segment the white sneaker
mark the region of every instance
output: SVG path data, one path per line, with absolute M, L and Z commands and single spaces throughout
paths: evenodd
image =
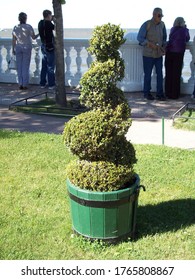
M 54 90 L 55 88 L 55 86 L 52 86 L 47 88 L 50 90 Z
M 42 89 L 47 87 L 46 86 L 45 84 L 45 86 L 41 86 Z

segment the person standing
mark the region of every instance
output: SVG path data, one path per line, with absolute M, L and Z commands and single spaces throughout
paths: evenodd
M 179 98 L 180 94 L 180 83 L 182 71 L 183 63 L 183 59 L 186 46 L 186 42 L 190 41 L 189 29 L 186 27 L 185 22 L 183 17 L 177 17 L 174 22 L 173 26 L 170 31 L 169 40 L 167 44 L 166 50 L 165 63 L 165 93 L 167 97 L 171 99 L 175 99 Z
M 193 99 L 195 99 L 195 86 L 194 84 L 194 89 L 192 94 L 191 97 Z
M 29 83 L 29 70 L 31 58 L 32 46 L 32 39 L 36 39 L 39 35 L 39 34 L 35 35 L 34 28 L 33 30 L 32 26 L 26 23 L 27 19 L 27 14 L 23 12 L 21 12 L 18 17 L 18 19 L 20 23 L 13 28 L 12 35 L 12 51 L 14 55 L 16 55 L 17 72 L 18 76 L 19 89 L 27 89 L 27 87 Z
M 156 99 L 160 101 L 164 101 L 166 99 L 163 92 L 163 75 L 162 71 L 163 65 L 163 56 L 165 53 L 165 48 L 166 44 L 167 34 L 164 22 L 162 20 L 163 14 L 161 8 L 155 8 L 153 11 L 153 15 L 152 19 L 147 21 L 143 23 L 138 32 L 137 39 L 142 47 L 143 45 L 143 58 L 144 80 L 144 89 L 143 87 L 144 98 L 150 100 L 154 100 L 154 96 L 150 93 L 151 87 L 151 78 L 153 67 L 155 66 L 157 78 L 157 82 Z
M 52 22 L 54 19 L 53 15 L 52 17 L 52 12 L 48 10 L 44 10 L 43 13 L 43 17 L 44 19 L 39 22 L 38 26 L 39 34 L 41 39 L 42 45 L 41 44 L 42 60 L 42 65 L 40 79 L 40 84 L 42 88 L 46 87 L 47 83 L 50 90 L 51 88 L 51 90 L 55 88 L 55 60 L 54 39 L 54 35 L 53 33 L 54 29 L 54 25 Z

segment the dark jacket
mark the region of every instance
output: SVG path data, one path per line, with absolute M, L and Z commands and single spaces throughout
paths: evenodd
M 190 39 L 189 31 L 190 30 L 185 27 L 181 27 L 175 26 L 177 27 L 172 27 L 170 32 L 169 39 L 168 44 L 167 42 L 166 52 L 172 52 L 181 53 L 185 52 L 186 44 Z
M 41 20 L 38 25 L 38 29 L 41 40 L 42 43 L 44 44 L 48 44 L 53 43 L 54 39 L 53 31 L 54 29 L 54 25 L 51 21 L 45 20 Z

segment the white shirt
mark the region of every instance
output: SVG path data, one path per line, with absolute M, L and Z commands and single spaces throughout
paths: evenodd
M 32 46 L 32 37 L 34 37 L 34 31 L 32 26 L 28 24 L 20 24 L 16 26 L 15 26 L 12 33 L 16 38 L 17 42 L 17 44 Z

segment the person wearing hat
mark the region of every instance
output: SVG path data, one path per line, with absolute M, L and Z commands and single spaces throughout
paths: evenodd
M 31 58 L 32 46 L 32 40 L 36 39 L 39 35 L 38 33 L 36 36 L 32 26 L 26 23 L 27 19 L 27 14 L 23 12 L 21 12 L 18 17 L 19 23 L 19 24 L 14 27 L 12 33 L 12 51 L 14 55 L 16 55 L 17 72 L 18 76 L 19 89 L 23 89 L 26 90 L 28 86 L 29 82 L 29 71 Z
M 163 75 L 162 71 L 163 65 L 163 56 L 165 53 L 165 48 L 166 44 L 167 34 L 164 22 L 162 20 L 163 14 L 161 8 L 155 8 L 153 11 L 153 15 L 152 19 L 147 21 L 143 23 L 138 32 L 137 39 L 142 47 L 143 45 L 143 58 L 144 80 L 144 89 L 143 87 L 144 98 L 150 100 L 154 100 L 154 96 L 150 93 L 151 89 L 151 78 L 152 72 L 154 65 L 156 70 L 157 80 L 156 99 L 160 101 L 164 101 L 165 97 L 163 91 Z

